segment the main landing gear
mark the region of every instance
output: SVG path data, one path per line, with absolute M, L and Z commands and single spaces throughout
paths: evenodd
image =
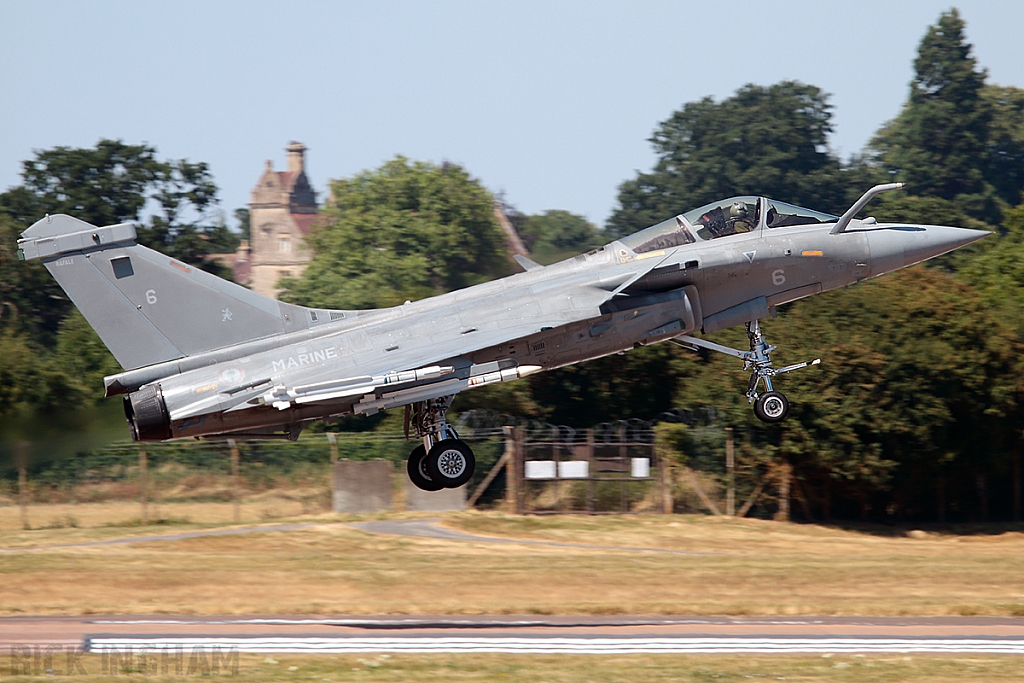
M 789 403 L 784 394 L 774 390 L 771 378 L 775 376 L 820 363 L 820 358 L 776 369 L 772 367 L 770 355 L 777 347 L 767 343 L 756 319 L 745 324 L 751 350 L 746 352 L 724 346 L 705 340 L 687 336 L 680 336 L 669 340 L 678 345 L 691 350 L 701 347 L 735 356 L 744 360 L 744 370 L 749 370 L 751 374 L 746 395 L 749 402 L 754 404 L 755 415 L 765 423 L 781 422 L 788 415 Z M 762 381 L 765 389 L 765 394 L 758 394 L 757 388 Z
M 457 488 L 467 483 L 472 477 L 475 470 L 475 456 L 467 444 L 459 438 L 453 427 L 446 422 L 445 415 L 454 397 L 447 397 L 418 402 L 406 407 L 406 435 L 411 426 L 417 437 L 422 438 L 423 444 L 416 447 L 410 454 L 407 467 L 410 480 L 419 488 L 426 491 L 438 491 L 444 488 Z

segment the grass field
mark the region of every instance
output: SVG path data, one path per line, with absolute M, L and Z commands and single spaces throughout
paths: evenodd
M 366 534 L 343 523 L 358 518 L 319 514 L 270 519 L 319 523 L 312 529 L 126 545 L 55 549 L 0 554 L 0 614 L 173 613 L 222 614 L 278 613 L 423 614 L 450 613 L 616 614 L 851 615 L 1024 615 L 1024 532 L 992 529 L 969 533 L 915 534 L 916 539 L 884 529 L 858 530 L 701 516 L 555 517 L 516 517 L 493 513 L 466 512 L 445 516 L 445 525 L 482 535 L 590 544 L 666 548 L 695 552 L 689 555 L 531 545 L 470 543 Z M 0 506 L 0 547 L 58 544 L 221 526 L 231 518 L 231 503 L 164 504 L 159 512 L 175 523 L 140 526 L 137 505 L 108 503 L 63 507 L 34 506 L 29 513 L 44 522 L 74 515 L 77 525 L 20 531 L 17 506 Z M 244 519 L 258 520 L 262 501 L 246 501 Z
M 1019 681 L 1022 673 L 1020 657 L 914 656 L 892 655 L 794 657 L 785 655 L 763 656 L 661 655 L 651 656 L 435 655 L 351 656 L 239 655 L 237 664 L 221 668 L 219 674 L 159 675 L 157 658 L 149 658 L 154 669 L 147 671 L 147 660 L 133 661 L 132 668 L 105 672 L 109 667 L 98 654 L 82 657 L 81 670 L 68 680 L 90 681 L 145 680 L 228 680 L 243 683 L 251 681 L 339 681 L 364 681 L 385 682 L 414 681 L 424 683 L 491 681 L 565 683 L 716 681 L 832 681 L 840 683 L 870 681 L 896 681 L 940 683 L 980 683 L 988 681 Z M 47 674 L 12 676 L 7 661 L 0 662 L 0 680 L 34 682 Z M 58 680 L 63 663 L 58 656 L 53 663 Z

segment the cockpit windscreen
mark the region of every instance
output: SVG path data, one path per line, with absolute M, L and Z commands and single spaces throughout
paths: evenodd
M 696 239 L 680 218 L 677 216 L 645 229 L 639 232 L 621 239 L 621 242 L 638 254 L 694 243 Z
M 766 217 L 766 224 L 768 228 L 775 228 L 802 225 L 808 225 L 834 223 L 838 221 L 839 217 L 773 200 L 767 200 L 768 206 Z

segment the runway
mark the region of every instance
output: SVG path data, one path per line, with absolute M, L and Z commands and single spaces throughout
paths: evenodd
M 336 654 L 341 653 L 505 653 L 522 654 L 783 653 L 927 653 L 1024 654 L 1024 618 L 937 617 L 929 618 L 875 618 L 607 617 L 533 617 L 483 616 L 369 617 L 267 616 L 231 617 L 115 616 L 75 617 L 10 617 L 0 619 L 0 647 L 13 651 L 28 648 L 67 648 L 96 653 L 187 653 L 201 649 L 207 652 Z

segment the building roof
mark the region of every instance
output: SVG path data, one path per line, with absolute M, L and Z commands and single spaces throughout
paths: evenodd
M 290 215 L 302 235 L 308 235 L 314 223 L 323 217 L 319 214 L 313 213 L 291 213 Z

